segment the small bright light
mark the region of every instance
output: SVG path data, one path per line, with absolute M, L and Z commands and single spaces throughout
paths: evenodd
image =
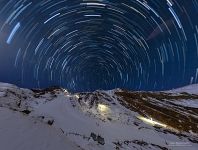
M 153 120 L 152 118 L 149 119 L 142 116 L 138 116 L 137 118 L 148 124 L 152 125 L 153 126 L 158 125 L 156 126 L 160 126 L 165 128 L 168 126 L 165 124 L 163 124 Z
M 75 96 L 78 100 L 79 99 L 79 95 L 76 94 Z
M 62 90 L 66 93 L 67 93 L 69 92 L 65 89 Z

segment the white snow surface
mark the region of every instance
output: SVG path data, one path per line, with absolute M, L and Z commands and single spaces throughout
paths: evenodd
M 198 108 L 198 100 L 182 100 L 178 101 L 172 101 L 172 103 L 174 103 L 178 105 L 182 105 L 182 106 L 194 108 Z
M 67 149 L 70 150 L 77 149 L 75 150 L 80 150 L 77 146 L 66 137 L 60 133 L 57 129 L 53 127 L 49 128 L 47 125 L 40 122 L 36 122 L 35 120 L 24 115 L 18 112 L 13 112 L 6 108 L 0 108 L 0 142 L 1 150 L 57 150 L 63 150 Z
M 120 150 L 144 149 L 149 149 L 156 150 L 160 149 L 157 145 L 168 149 L 179 150 L 197 150 L 198 144 L 191 143 L 185 138 L 181 138 L 173 134 L 157 132 L 153 127 L 148 125 L 137 119 L 138 113 L 130 111 L 124 107 L 114 98 L 112 102 L 100 100 L 99 103 L 107 107 L 108 111 L 99 110 L 98 105 L 94 103 L 92 107 L 88 104 L 89 100 L 85 100 L 81 103 L 79 103 L 78 98 L 74 95 L 62 92 L 57 92 L 55 98 L 49 92 L 39 97 L 35 97 L 32 91 L 27 89 L 21 89 L 13 85 L 2 83 L 0 83 L 0 144 L 1 150 L 84 150 L 116 150 L 116 143 L 121 143 L 125 141 L 143 141 L 148 144 L 141 146 L 136 143 L 123 144 Z M 104 138 L 105 144 L 103 145 L 94 140 L 90 137 L 91 132 Z M 171 146 L 171 143 L 182 143 L 185 145 L 181 147 L 175 146 Z M 113 97 L 113 90 L 105 92 L 109 97 Z M 28 110 L 32 111 L 28 115 L 21 113 L 24 110 Z M 134 123 L 141 124 L 135 127 Z M 53 123 L 49 126 L 49 121 Z M 193 93 L 197 91 L 194 89 Z
M 198 84 L 191 84 L 193 85 L 189 85 L 181 88 L 175 89 L 168 91 L 166 92 L 175 93 L 180 93 L 185 92 L 191 94 L 197 94 L 198 96 Z
M 182 93 L 185 93 L 198 95 L 198 84 L 191 84 L 193 85 L 189 85 L 181 88 L 175 89 L 168 91 L 165 92 L 178 94 Z M 184 106 L 188 107 L 197 108 L 198 108 L 198 100 L 193 100 L 185 99 L 180 101 L 176 101 L 174 102 L 173 100 L 173 103 Z

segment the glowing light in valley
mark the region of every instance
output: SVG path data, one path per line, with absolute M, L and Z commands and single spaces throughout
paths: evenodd
M 148 119 L 150 118 L 146 118 L 142 116 L 138 116 L 137 118 L 150 125 L 155 126 L 159 126 L 165 128 L 167 128 L 167 125 L 159 122 L 158 121 L 154 121 L 152 118 Z
M 98 110 L 102 113 L 100 114 L 105 114 L 109 112 L 110 112 L 110 108 L 106 105 L 102 104 L 98 104 L 98 108 L 97 106 Z

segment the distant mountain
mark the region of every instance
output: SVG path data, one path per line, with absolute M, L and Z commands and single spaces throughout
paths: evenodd
M 71 94 L 65 89 L 58 87 L 53 87 L 45 89 L 23 89 L 11 84 L 0 83 L 0 149 L 5 150 L 95 150 L 129 150 L 138 149 L 164 150 L 173 149 L 184 150 L 197 150 L 198 144 L 198 91 L 198 85 L 194 85 L 166 92 L 149 92 L 129 91 L 118 89 L 107 91 L 100 90 L 93 92 Z

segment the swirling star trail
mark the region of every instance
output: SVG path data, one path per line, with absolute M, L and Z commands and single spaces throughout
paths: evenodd
M 17 77 L 9 81 L 17 83 L 25 87 L 43 87 L 51 85 L 58 85 L 66 88 L 72 91 L 92 91 L 98 89 L 108 89 L 119 88 L 147 90 L 161 90 L 168 89 L 191 83 L 198 83 L 198 18 L 198 0 L 192 0 L 109 0 L 17 0 L 1 0 L 0 5 L 0 54 L 1 64 L 4 64 L 3 58 L 9 58 L 8 66 L 10 66 L 11 73 L 15 73 Z M 3 73 L 0 77 L 2 80 L 11 75 Z

